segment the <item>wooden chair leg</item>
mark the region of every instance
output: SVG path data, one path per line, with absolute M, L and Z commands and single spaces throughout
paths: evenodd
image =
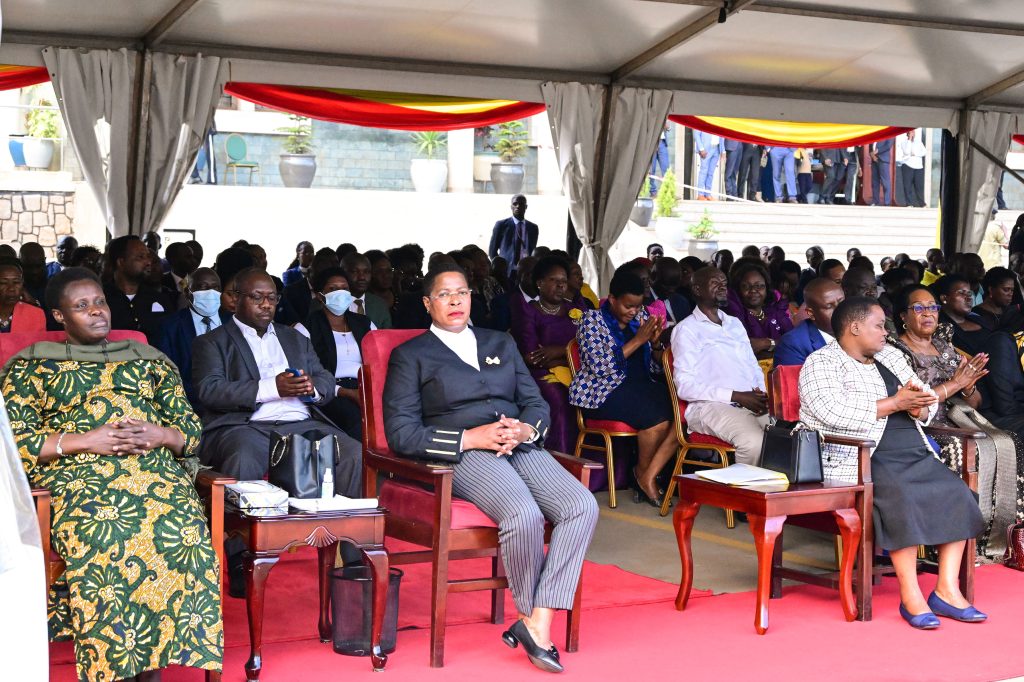
M 964 553 L 961 562 L 959 581 L 960 590 L 967 601 L 973 603 L 975 599 L 975 590 L 976 546 L 976 540 L 972 538 L 965 543 Z
M 574 594 L 572 609 L 567 613 L 566 628 L 566 639 L 565 650 L 568 652 L 576 652 L 579 647 L 579 634 L 581 614 L 582 588 L 582 574 Z
M 504 620 L 505 591 L 502 587 L 491 591 L 491 622 L 494 624 L 503 624 Z M 505 571 L 499 547 L 495 555 L 491 560 L 493 577 L 505 577 Z
M 672 474 L 670 478 L 660 510 L 660 515 L 665 517 L 668 513 L 671 501 L 677 486 L 675 477 L 681 473 L 684 459 L 687 449 L 682 446 L 680 446 L 677 452 L 676 459 Z
M 601 433 L 605 443 L 607 467 L 607 473 L 609 496 L 609 507 L 613 508 L 617 507 L 614 457 L 614 451 L 611 437 L 606 433 Z
M 782 597 L 782 578 L 779 574 L 778 569 L 782 567 L 783 542 L 784 538 L 784 530 L 778 534 L 771 558 L 771 566 L 770 599 L 777 599 Z
M 222 677 L 222 673 L 219 671 L 213 671 L 207 670 L 205 673 L 205 678 L 206 682 L 221 682 Z
M 834 535 L 834 550 L 836 569 L 837 571 L 842 566 L 843 546 L 841 535 Z
M 443 667 L 448 589 L 448 567 L 449 560 L 447 547 L 442 548 L 435 545 L 434 549 L 432 567 L 432 604 L 430 648 L 430 666 L 437 668 Z

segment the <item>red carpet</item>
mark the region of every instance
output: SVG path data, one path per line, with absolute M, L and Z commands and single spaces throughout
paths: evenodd
M 873 680 L 953 682 L 1000 680 L 1024 674 L 1024 656 L 1020 647 L 1020 627 L 1024 610 L 1024 575 L 998 566 L 987 566 L 977 572 L 977 604 L 992 617 L 987 624 L 971 625 L 945 620 L 937 632 L 912 631 L 897 614 L 898 598 L 894 579 L 886 579 L 875 591 L 874 622 L 844 622 L 835 592 L 806 585 L 784 589 L 784 599 L 772 601 L 770 630 L 763 638 L 753 632 L 753 594 L 747 593 L 692 599 L 686 612 L 676 612 L 670 602 L 663 601 L 612 609 L 590 606 L 582 624 L 580 653 L 562 655 L 567 671 L 560 679 L 599 680 L 634 679 L 640 669 L 644 675 L 692 680 L 798 680 L 828 679 L 835 682 Z M 488 682 L 546 678 L 528 664 L 521 650 L 508 650 L 499 640 L 501 628 L 486 622 L 447 628 L 445 669 L 430 669 L 427 662 L 428 630 L 418 629 L 399 632 L 398 648 L 388 661 L 387 678 L 398 681 L 426 679 L 461 681 L 487 676 Z M 305 637 L 300 641 L 270 643 L 264 647 L 263 680 L 278 681 L 370 678 L 370 665 L 367 659 L 338 656 L 316 640 L 312 619 L 294 634 Z M 609 606 L 612 600 L 599 597 L 601 591 L 628 596 L 632 588 L 653 598 L 658 592 L 673 596 L 675 587 L 606 567 L 588 564 L 588 590 Z M 225 682 L 242 681 L 248 646 L 232 646 L 226 649 Z M 201 672 L 170 668 L 163 682 L 201 681 Z M 230 641 L 244 636 L 245 622 L 230 615 L 227 624 Z M 462 607 L 452 616 L 465 620 L 473 609 L 485 616 L 485 596 L 480 594 L 478 607 Z M 73 680 L 73 669 L 67 665 L 53 667 L 52 681 Z M 407 583 L 403 580 L 402 609 L 415 606 L 415 600 L 405 601 Z M 286 616 L 268 608 L 267 623 Z M 930 588 L 934 578 L 924 575 L 922 585 Z M 563 620 L 556 621 L 559 634 Z

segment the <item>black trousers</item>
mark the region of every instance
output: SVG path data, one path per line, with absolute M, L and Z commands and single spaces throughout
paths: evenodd
M 743 197 L 753 201 L 756 193 L 760 191 L 761 151 L 757 145 L 744 143 L 738 171 L 736 196 Z

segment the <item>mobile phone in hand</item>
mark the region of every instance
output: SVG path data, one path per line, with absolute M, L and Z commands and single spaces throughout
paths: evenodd
M 285 371 L 294 377 L 302 376 L 303 373 L 299 370 L 294 368 L 287 368 Z M 316 401 L 314 395 L 307 395 L 305 396 L 300 396 L 299 400 L 306 403 L 312 403 Z

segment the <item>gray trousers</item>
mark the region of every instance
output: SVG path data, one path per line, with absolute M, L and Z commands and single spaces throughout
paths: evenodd
M 269 470 L 269 454 L 271 433 L 289 434 L 316 431 L 336 435 L 340 448 L 340 461 L 335 468 L 335 493 L 351 497 L 361 497 L 362 483 L 362 449 L 360 444 L 339 428 L 318 419 L 308 419 L 294 422 L 275 422 L 253 421 L 243 424 L 218 428 L 203 435 L 200 457 L 201 462 L 213 467 L 218 471 L 239 480 L 262 480 Z
M 508 456 L 497 456 L 493 451 L 471 450 L 464 452 L 461 461 L 454 467 L 453 494 L 473 503 L 498 524 L 501 555 L 515 604 L 520 613 L 529 615 L 535 607 L 569 610 L 572 605 L 584 558 L 598 519 L 598 506 L 592 494 L 545 450 L 520 448 Z M 554 525 L 547 556 L 544 552 L 544 524 L 546 518 Z

